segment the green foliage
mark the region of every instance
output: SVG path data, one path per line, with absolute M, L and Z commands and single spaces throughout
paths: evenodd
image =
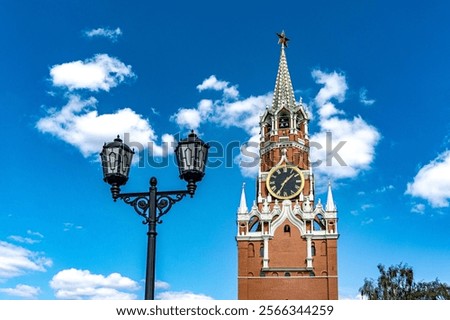
M 430 282 L 415 282 L 413 269 L 405 264 L 401 264 L 394 266 L 390 266 L 387 270 L 383 264 L 379 264 L 378 267 L 380 274 L 376 283 L 373 279 L 365 279 L 363 285 L 359 290 L 362 297 L 371 300 L 446 300 L 450 299 L 450 286 L 445 283 L 438 282 L 438 279 Z

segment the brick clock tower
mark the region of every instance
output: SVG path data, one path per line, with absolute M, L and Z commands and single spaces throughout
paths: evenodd
M 249 211 L 246 202 L 244 186 L 237 214 L 238 276 L 238 299 L 270 300 L 301 299 L 338 299 L 337 248 L 338 233 L 337 224 L 337 211 L 329 184 L 326 204 L 316 201 L 314 193 L 314 178 L 309 157 L 308 116 L 301 102 L 296 102 L 287 64 L 285 52 L 288 40 L 283 32 L 278 34 L 281 51 L 272 104 L 260 118 L 261 135 L 260 140 L 260 168 L 256 185 L 257 197 Z

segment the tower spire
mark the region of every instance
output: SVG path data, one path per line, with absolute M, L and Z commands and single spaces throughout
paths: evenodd
M 289 40 L 285 35 L 284 30 L 280 33 L 276 33 L 279 39 L 277 43 L 281 44 L 281 51 L 278 70 L 276 80 L 273 99 L 272 106 L 272 110 L 278 110 L 284 107 L 289 109 L 295 107 L 295 99 L 294 92 L 288 68 L 285 52 L 285 47 L 287 47 L 287 43 Z
M 334 202 L 333 196 L 332 193 L 331 185 L 331 181 L 329 181 L 328 186 L 327 200 L 326 207 L 326 211 L 337 211 L 336 206 Z
M 238 210 L 238 212 L 239 214 L 248 213 L 248 208 L 246 203 L 245 188 L 245 181 L 242 186 L 241 196 L 240 200 L 240 204 Z

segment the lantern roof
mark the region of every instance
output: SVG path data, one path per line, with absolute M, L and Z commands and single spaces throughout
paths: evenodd
M 114 140 L 114 141 L 107 143 L 104 144 L 103 148 L 113 148 L 120 147 L 124 149 L 125 151 L 130 152 L 134 154 L 134 150 L 131 149 L 127 144 L 123 143 L 123 142 L 119 135 L 117 135 L 117 136 Z

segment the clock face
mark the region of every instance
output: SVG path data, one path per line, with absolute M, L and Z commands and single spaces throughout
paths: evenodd
M 266 185 L 269 192 L 275 197 L 281 199 L 291 199 L 299 195 L 303 189 L 304 185 L 304 179 L 303 175 L 301 171 L 298 167 L 292 166 L 279 166 L 275 167 L 270 171 L 266 181 Z

